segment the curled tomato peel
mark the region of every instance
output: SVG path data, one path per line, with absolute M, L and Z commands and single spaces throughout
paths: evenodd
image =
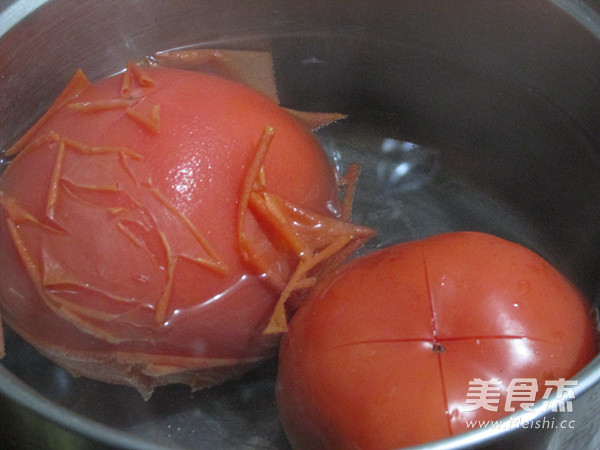
M 93 84 L 79 71 L 46 115 L 12 148 L 16 156 L 0 179 L 0 240 L 7 251 L 0 256 L 8 269 L 0 281 L 2 317 L 17 333 L 74 374 L 132 385 L 147 397 L 155 386 L 182 381 L 197 388 L 237 376 L 273 354 L 292 310 L 288 298 L 300 299 L 322 274 L 338 264 L 374 232 L 349 222 L 354 179 L 337 186 L 338 176 L 317 141 L 299 121 L 265 97 L 241 85 L 207 75 L 154 67 L 139 67 L 129 63 L 124 73 Z M 344 201 L 339 198 L 339 189 L 347 189 Z
M 347 186 L 345 199 L 342 204 L 341 218 L 337 219 L 312 213 L 288 202 L 274 194 L 268 192 L 265 180 L 260 180 L 259 175 L 270 144 L 275 137 L 276 131 L 273 127 L 266 126 L 255 151 L 254 157 L 245 177 L 238 210 L 238 241 L 243 258 L 260 273 L 264 273 L 271 282 L 278 286 L 282 284 L 281 280 L 276 276 L 253 248 L 244 231 L 246 215 L 249 208 L 265 222 L 269 224 L 272 231 L 281 237 L 288 248 L 299 260 L 297 265 L 291 276 L 284 286 L 269 322 L 264 331 L 267 334 L 281 334 L 287 331 L 287 316 L 285 304 L 293 291 L 308 289 L 315 284 L 319 274 L 309 275 L 310 271 L 327 262 L 336 266 L 374 235 L 374 230 L 350 223 L 352 198 L 359 171 L 358 166 L 351 166 L 347 175 L 341 183 Z

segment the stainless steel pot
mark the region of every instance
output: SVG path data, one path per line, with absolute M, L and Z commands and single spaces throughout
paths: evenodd
M 356 159 L 364 169 L 356 198 L 356 220 L 380 229 L 379 237 L 365 250 L 442 231 L 469 229 L 490 232 L 522 243 L 542 254 L 574 281 L 597 305 L 600 270 L 600 10 L 598 2 L 574 0 L 477 0 L 431 1 L 407 0 L 364 2 L 358 0 L 277 2 L 100 0 L 22 0 L 0 2 L 0 148 L 4 149 L 31 125 L 79 67 L 94 80 L 118 71 L 127 59 L 139 59 L 156 51 L 190 45 L 272 51 L 282 104 L 297 109 L 346 112 L 350 119 L 318 133 L 328 153 L 340 165 Z M 270 362 L 241 380 L 196 393 L 177 385 L 159 389 L 147 403 L 130 389 L 73 377 L 43 358 L 9 330 L 5 330 L 8 356 L 0 364 L 0 439 L 4 445 L 84 448 L 108 446 L 131 448 L 191 447 L 204 448 L 284 448 L 288 445 L 278 421 L 273 395 L 275 362 Z M 600 444 L 600 358 L 596 359 L 578 375 L 573 412 L 549 413 L 540 404 L 530 418 L 574 422 L 575 429 L 482 429 L 432 444 L 436 448 L 496 447 L 549 448 L 598 448 Z

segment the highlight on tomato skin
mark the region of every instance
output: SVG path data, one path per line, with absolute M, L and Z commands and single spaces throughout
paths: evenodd
M 277 404 L 286 433 L 295 449 L 369 448 L 396 448 L 426 443 L 468 431 L 468 422 L 475 420 L 497 420 L 513 412 L 527 408 L 546 394 L 547 386 L 575 376 L 598 352 L 597 331 L 590 304 L 558 271 L 536 254 L 521 246 L 490 235 L 467 232 L 440 235 L 383 249 L 354 260 L 317 286 L 295 314 L 281 343 L 277 384 Z M 500 380 L 502 385 L 488 403 L 477 405 L 468 386 L 478 380 Z M 516 382 L 528 382 L 531 390 L 510 395 L 510 386 Z
M 41 352 L 75 374 L 135 386 L 146 398 L 157 385 L 182 382 L 198 389 L 239 375 L 276 352 L 280 331 L 286 327 L 286 298 L 303 294 L 330 265 L 338 263 L 373 234 L 372 230 L 349 223 L 348 199 L 339 200 L 340 179 L 311 131 L 275 102 L 243 85 L 210 75 L 167 68 L 143 68 L 129 62 L 126 72 L 92 84 L 80 70 L 47 113 L 7 153 L 17 155 L 0 178 L 0 310 L 4 321 Z

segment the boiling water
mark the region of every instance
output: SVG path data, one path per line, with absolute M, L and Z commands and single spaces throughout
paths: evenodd
M 498 199 L 473 185 L 472 181 L 462 178 L 445 164 L 444 150 L 421 145 L 398 138 L 396 134 L 387 132 L 375 123 L 356 123 L 350 117 L 347 123 L 341 122 L 319 132 L 319 136 L 327 153 L 342 174 L 349 163 L 357 163 L 362 167 L 355 194 L 353 221 L 368 225 L 377 230 L 378 235 L 364 246 L 362 253 L 381 247 L 451 231 L 478 231 L 491 233 L 532 247 L 539 246 L 529 231 L 530 227 L 516 217 L 515 213 Z

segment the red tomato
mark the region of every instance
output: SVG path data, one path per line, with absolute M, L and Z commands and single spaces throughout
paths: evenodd
M 122 84 L 129 71 L 89 86 L 84 82 L 62 95 L 49 117 L 30 133 L 28 145 L 10 165 L 1 178 L 0 276 L 1 310 L 7 323 L 46 354 L 75 373 L 109 381 L 132 384 L 146 394 L 156 385 L 181 381 L 197 386 L 209 385 L 239 373 L 275 352 L 277 339 L 263 334 L 282 287 L 253 269 L 240 249 L 239 211 L 244 182 L 265 126 L 277 129 L 264 160 L 260 186 L 296 208 L 337 220 L 339 207 L 336 174 L 317 141 L 305 127 L 275 103 L 245 86 L 207 75 L 171 69 L 151 68 L 142 73 L 131 66 L 134 76 L 127 87 Z M 288 279 L 296 261 L 288 249 L 254 211 L 248 212 L 243 229 L 262 264 L 283 280 Z
M 594 327 L 589 306 L 581 295 L 546 261 L 523 247 L 489 235 L 463 232 L 446 234 L 385 249 L 356 260 L 317 287 L 291 320 L 289 332 L 281 342 L 277 397 L 283 424 L 294 447 L 299 449 L 338 448 L 393 448 L 424 443 L 467 431 L 466 421 L 474 419 L 497 419 L 522 404 L 515 398 L 508 398 L 509 384 L 517 378 L 533 379 L 539 385 L 535 395 L 538 400 L 545 392 L 544 381 L 572 377 L 593 358 L 597 350 Z M 496 378 L 503 382 L 497 413 L 467 402 L 470 381 L 476 379 L 487 381 Z

